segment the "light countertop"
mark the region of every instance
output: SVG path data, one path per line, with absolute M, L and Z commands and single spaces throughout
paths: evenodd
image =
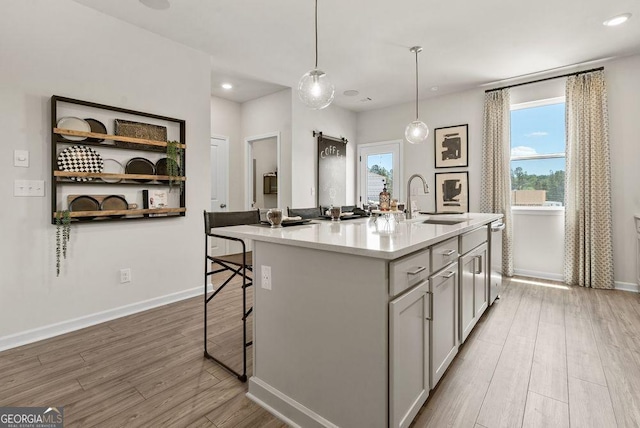
M 418 215 L 414 219 L 397 222 L 391 219 L 387 221 L 380 217 L 375 223 L 372 218 L 345 220 L 338 222 L 315 220 L 308 224 L 278 228 L 271 228 L 257 225 L 235 226 L 215 229 L 213 233 L 225 236 L 335 252 L 392 260 L 411 253 L 451 237 L 459 235 L 501 218 L 502 214 L 466 213 L 457 215 L 435 216 Z M 460 224 L 448 225 L 424 224 L 423 220 L 436 218 L 451 220 L 456 219 L 463 220 Z

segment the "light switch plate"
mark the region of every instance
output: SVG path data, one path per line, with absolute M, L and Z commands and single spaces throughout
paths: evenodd
M 44 188 L 45 183 L 44 180 L 14 180 L 14 196 L 19 197 L 45 197 Z
M 29 151 L 25 150 L 14 150 L 14 166 L 17 167 L 29 167 Z

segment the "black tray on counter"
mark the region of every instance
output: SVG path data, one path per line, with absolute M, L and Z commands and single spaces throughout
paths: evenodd
M 354 215 L 350 215 L 346 216 L 342 215 L 340 217 L 341 222 L 343 220 L 357 219 L 362 218 L 366 218 L 367 216 L 358 215 L 356 214 L 352 214 Z M 318 218 L 322 219 L 330 220 L 333 218 L 329 215 L 323 215 Z
M 300 220 L 283 220 L 281 224 L 283 227 L 290 226 L 301 225 L 306 224 L 312 221 L 311 219 L 302 219 Z M 271 224 L 267 221 L 261 221 L 261 225 L 262 224 L 270 226 Z

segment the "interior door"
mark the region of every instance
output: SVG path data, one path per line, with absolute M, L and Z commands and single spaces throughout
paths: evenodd
M 211 211 L 216 212 L 227 211 L 228 195 L 228 139 L 219 137 L 211 137 L 211 152 L 210 156 L 211 168 L 211 203 L 210 207 Z
M 228 139 L 221 137 L 211 137 L 210 161 L 211 167 L 211 183 L 210 210 L 213 212 L 223 212 L 228 211 Z M 210 238 L 211 252 L 212 255 L 222 255 L 228 253 L 227 240 L 216 238 Z

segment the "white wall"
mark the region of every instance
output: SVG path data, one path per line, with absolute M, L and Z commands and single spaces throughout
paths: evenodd
M 605 71 L 608 97 L 609 117 L 609 132 L 612 167 L 612 189 L 615 280 L 626 283 L 636 283 L 636 239 L 633 213 L 640 213 L 640 78 L 640 55 L 605 63 Z
M 415 179 L 412 188 L 412 200 L 416 201 L 419 209 L 431 211 L 435 210 L 434 141 L 433 136 L 435 128 L 464 124 L 469 124 L 469 168 L 451 168 L 438 170 L 437 172 L 469 171 L 470 211 L 479 211 L 482 146 L 482 121 L 484 93 L 478 90 L 474 90 L 431 99 L 420 103 L 420 119 L 428 125 L 430 133 L 426 144 L 415 145 L 404 142 L 403 177 L 402 176 L 403 190 L 409 176 L 415 173 L 423 174 L 429 186 L 430 194 L 424 195 L 420 181 Z M 361 113 L 357 117 L 357 132 L 358 144 L 403 139 L 405 127 L 415 118 L 415 102 Z
M 280 133 L 280 167 L 278 171 L 279 179 L 279 192 L 281 208 L 285 208 L 291 204 L 292 161 L 291 157 L 292 135 L 292 127 L 291 88 L 244 103 L 241 106 L 241 131 L 243 142 L 242 166 L 237 163 L 233 168 L 242 168 L 242 187 L 243 201 L 247 201 L 245 180 L 248 150 L 246 140 L 252 138 L 275 133 Z M 243 209 L 249 207 L 244 205 Z
M 208 56 L 67 0 L 52 2 L 26 1 L 3 2 L 0 20 L 0 125 L 4 139 L 0 147 L 0 197 L 6 204 L 1 213 L 2 237 L 0 241 L 0 343 L 6 336 L 197 287 L 202 283 L 202 210 L 206 207 L 209 193 L 210 63 Z M 58 279 L 55 272 L 55 227 L 51 225 L 50 195 L 43 198 L 13 198 L 13 180 L 18 179 L 42 179 L 51 182 L 49 98 L 54 94 L 179 118 L 186 120 L 186 131 L 188 176 L 186 218 L 73 225 L 69 253 Z M 12 167 L 13 149 L 30 150 L 30 168 Z M 119 285 L 119 269 L 131 267 L 133 282 Z
M 640 56 L 637 55 L 604 63 L 608 94 L 609 126 L 612 166 L 612 190 L 615 278 L 618 283 L 636 283 L 636 247 L 633 215 L 640 212 L 640 169 L 637 165 L 640 161 L 640 78 Z M 420 102 L 420 117 L 432 130 L 437 127 L 469 123 L 470 190 L 470 210 L 475 211 L 479 210 L 482 140 L 483 89 L 476 89 Z M 382 109 L 359 113 L 357 117 L 357 132 L 358 144 L 402 138 L 406 124 L 414 117 L 413 104 L 409 103 Z M 416 146 L 404 143 L 404 180 L 416 172 L 424 175 L 431 188 L 431 194 L 416 198 L 421 209 L 433 210 L 434 204 L 433 184 L 434 180 L 433 138 L 429 137 L 428 144 Z M 545 270 L 550 276 L 562 274 L 557 264 L 557 251 L 550 252 L 542 245 L 537 248 L 531 247 L 524 250 L 527 254 L 537 254 L 538 259 L 531 265 L 523 265 L 530 257 L 517 256 L 515 268 L 521 271 L 531 271 L 548 266 Z M 512 93 L 512 102 L 517 103 L 556 96 L 562 89 L 563 79 L 546 84 L 538 84 L 519 88 Z M 537 231 L 557 230 L 558 222 L 555 216 L 536 218 L 535 227 Z M 562 245 L 562 239 L 555 239 L 554 249 Z M 543 218 L 547 218 L 547 224 L 541 224 Z M 533 245 L 523 241 L 522 245 Z M 521 226 L 524 218 L 519 218 Z
M 244 143 L 241 133 L 241 104 L 236 102 L 227 100 L 212 96 L 210 101 L 211 107 L 211 136 L 223 136 L 229 138 L 229 145 L 228 149 L 229 157 L 229 165 L 243 165 Z M 244 204 L 243 193 L 236 191 L 235 183 L 240 183 L 244 181 L 244 170 L 240 167 L 231 167 L 227 169 L 228 171 L 228 180 L 230 192 L 228 196 L 228 206 L 229 211 L 244 210 Z
M 528 276 L 563 281 L 564 222 L 564 212 L 563 208 L 555 209 L 542 209 L 534 207 L 519 207 L 513 209 L 514 259 L 515 275 Z
M 297 93 L 292 91 L 293 134 L 292 147 L 293 180 L 292 187 L 292 207 L 312 207 L 317 206 L 317 143 L 312 131 L 320 131 L 327 136 L 338 137 L 344 137 L 349 141 L 346 147 L 347 164 L 346 175 L 346 205 L 351 205 L 355 203 L 356 193 L 356 147 L 357 143 L 356 114 L 333 104 L 323 110 L 312 110 L 305 106 L 299 99 Z

